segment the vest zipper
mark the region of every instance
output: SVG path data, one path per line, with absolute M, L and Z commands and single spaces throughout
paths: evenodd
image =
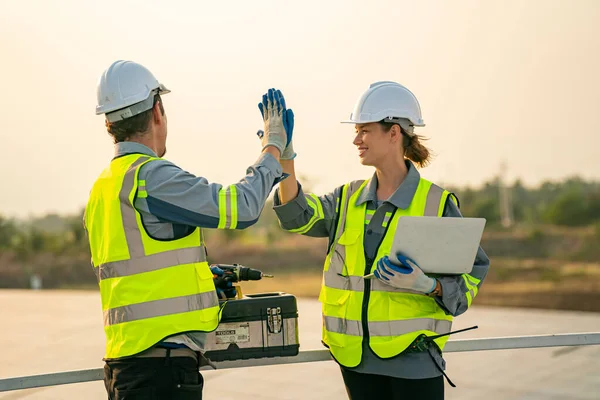
M 370 293 L 371 279 L 364 279 L 364 287 L 362 308 L 361 319 L 363 331 L 363 344 L 368 344 L 370 335 L 368 327 L 368 306 L 370 297 Z M 363 275 L 369 274 L 374 261 L 373 259 L 366 257 L 366 262 L 365 271 Z
M 363 300 L 362 305 L 361 319 L 363 331 L 363 344 L 368 344 L 370 336 L 368 325 L 368 308 L 370 296 L 371 279 L 363 280 L 364 284 Z M 395 207 L 394 210 L 390 218 L 383 234 L 380 240 L 374 253 L 374 257 L 376 257 L 379 251 L 381 245 L 387 234 L 389 228 L 397 210 Z M 368 257 L 365 252 L 365 257 L 366 263 L 364 273 L 363 275 L 368 275 L 371 271 L 375 258 Z M 363 244 L 363 248 L 365 248 L 364 243 Z

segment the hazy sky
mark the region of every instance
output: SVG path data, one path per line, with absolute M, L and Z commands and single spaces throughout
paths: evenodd
M 476 185 L 496 175 L 503 160 L 510 164 L 506 176 L 511 180 L 520 177 L 527 185 L 576 174 L 588 178 L 600 179 L 600 0 L 399 1 L 304 0 L 300 1 L 185 1 L 63 0 L 58 1 L 0 0 L 0 74 L 1 78 L 0 117 L 3 154 L 0 160 L 0 214 L 20 216 L 73 212 L 84 206 L 93 181 L 110 160 L 114 150 L 101 116 L 95 116 L 96 86 L 99 75 L 116 59 L 130 59 L 145 65 L 173 92 L 163 97 L 169 120 L 168 159 L 209 181 L 229 184 L 238 181 L 260 153 L 260 144 L 254 133 L 263 124 L 256 104 L 268 87 L 281 88 L 296 116 L 295 141 L 297 172 L 311 178 L 318 194 L 352 179 L 370 177 L 372 169 L 360 165 L 353 141 L 354 126 L 338 123 L 348 117 L 358 96 L 375 80 L 395 80 L 409 87 L 419 98 L 427 126 L 420 129 L 437 155 L 432 165 L 421 171 L 429 180 L 456 185 Z

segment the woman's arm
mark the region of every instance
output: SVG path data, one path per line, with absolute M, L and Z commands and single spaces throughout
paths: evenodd
M 287 178 L 279 183 L 279 188 L 275 191 L 274 205 L 274 209 L 280 222 L 280 226 L 287 231 L 314 237 L 330 237 L 335 228 L 335 224 L 337 213 L 337 205 L 342 191 L 339 187 L 334 191 L 323 196 L 319 196 L 312 194 L 305 194 L 296 178 L 293 160 L 281 160 L 283 172 L 289 174 Z
M 435 298 L 438 304 L 450 315 L 457 316 L 465 312 L 471 305 L 473 300 L 481 287 L 490 267 L 490 261 L 483 249 L 479 246 L 472 271 L 468 274 L 464 274 L 456 276 L 450 276 L 438 277 L 437 279 L 441 287 L 441 295 Z M 444 209 L 443 217 L 463 217 L 457 205 L 451 200 L 449 196 Z
M 283 173 L 289 175 L 288 177 L 279 183 L 279 190 L 277 194 L 280 204 L 284 205 L 294 199 L 298 196 L 298 185 L 296 176 L 295 171 L 294 160 L 293 159 L 289 160 L 281 160 L 281 165 L 283 169 Z

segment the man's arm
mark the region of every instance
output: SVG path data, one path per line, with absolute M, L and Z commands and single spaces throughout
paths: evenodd
M 457 316 L 465 312 L 471 306 L 472 302 L 482 285 L 490 266 L 490 260 L 481 247 L 479 246 L 473 268 L 470 274 L 464 274 L 456 276 L 437 277 L 437 281 L 441 284 L 442 295 L 435 298 L 438 304 L 450 315 Z M 463 217 L 457 205 L 452 201 L 449 196 L 446 202 L 443 217 Z
M 282 170 L 276 155 L 270 154 L 271 147 L 267 147 L 256 163 L 247 169 L 247 175 L 236 184 L 225 186 L 215 183 L 210 183 L 204 178 L 198 177 L 183 170 L 169 161 L 163 160 L 152 161 L 141 167 L 139 178 L 140 191 L 137 196 L 145 198 L 149 212 L 164 222 L 207 228 L 230 229 L 243 229 L 252 225 L 258 220 L 268 196 L 277 180 L 282 176 Z

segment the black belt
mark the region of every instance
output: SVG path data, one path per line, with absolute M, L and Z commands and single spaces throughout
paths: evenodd
M 194 359 L 194 360 L 198 360 L 198 353 L 188 348 L 169 348 L 157 347 L 153 347 L 141 353 L 136 355 L 135 357 L 146 358 L 157 358 L 180 357 L 190 357 Z

